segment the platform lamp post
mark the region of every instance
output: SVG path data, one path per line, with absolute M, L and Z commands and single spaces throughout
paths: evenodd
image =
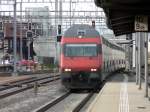
M 12 75 L 13 76 L 17 76 L 18 75 L 17 72 L 17 65 L 16 67 L 17 60 L 16 55 L 17 57 L 16 53 L 17 55 L 16 41 L 16 0 L 14 0 L 14 12 L 13 25 L 13 30 L 14 28 L 13 33 L 13 46 L 14 60 L 14 65 L 13 63 L 14 69 Z

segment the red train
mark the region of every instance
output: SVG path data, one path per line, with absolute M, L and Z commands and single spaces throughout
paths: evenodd
M 121 69 L 125 67 L 125 53 L 123 49 L 117 45 L 110 42 L 101 36 L 99 34 L 92 26 L 86 25 L 74 25 L 68 29 L 65 33 L 63 37 L 62 36 L 61 45 L 62 49 L 61 50 L 60 63 L 60 67 L 62 82 L 62 84 L 66 87 L 70 89 L 75 89 L 79 88 L 90 89 L 97 88 L 101 82 L 101 81 L 105 79 L 108 74 L 109 73 L 119 69 Z

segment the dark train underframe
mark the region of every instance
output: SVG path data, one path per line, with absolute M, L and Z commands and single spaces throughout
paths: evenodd
M 79 71 L 81 72 L 71 73 L 62 73 L 61 78 L 62 76 L 62 82 L 65 87 L 71 89 L 80 89 L 78 88 L 83 89 L 89 89 L 98 88 L 98 87 L 102 81 L 101 80 L 101 74 L 100 70 L 99 72 L 85 72 Z

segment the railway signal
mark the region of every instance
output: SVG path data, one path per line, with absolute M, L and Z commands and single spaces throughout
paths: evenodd
M 0 21 L 0 31 L 3 31 L 3 23 L 4 22 Z
M 3 40 L 4 38 L 3 26 L 3 22 L 1 20 L 0 23 L 0 40 Z
M 63 36 L 58 35 L 57 38 L 57 42 L 60 42 L 62 37 Z
M 92 23 L 92 27 L 95 28 L 95 21 L 93 19 Z
M 4 32 L 0 32 L 0 40 L 3 40 L 4 38 Z
M 61 35 L 62 31 L 61 30 L 61 25 L 58 25 L 58 35 Z
M 28 39 L 32 39 L 33 35 L 33 32 L 30 30 L 29 29 L 26 33 L 27 40 Z
M 28 30 L 32 30 L 32 23 L 28 23 Z
M 26 35 L 28 42 L 28 60 L 29 60 L 31 56 L 30 55 L 30 45 L 31 41 L 33 38 L 33 32 L 30 30 L 29 29 L 26 33 Z
M 62 37 L 61 33 L 62 35 L 61 26 L 62 25 L 58 25 L 58 33 L 57 38 L 57 42 L 60 42 Z

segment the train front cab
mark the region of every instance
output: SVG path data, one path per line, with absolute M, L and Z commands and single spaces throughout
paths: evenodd
M 85 54 L 87 50 L 88 53 L 90 49 L 91 48 L 89 46 L 96 45 L 97 48 L 94 54 L 96 56 L 93 56 L 93 54 L 88 54 L 88 56 L 82 56 L 78 56 L 68 57 L 68 54 L 66 56 L 65 48 L 62 49 L 64 49 L 61 55 L 61 72 L 62 84 L 66 87 L 70 89 L 90 89 L 97 88 L 101 82 L 101 73 L 102 59 L 101 44 L 95 44 L 86 43 L 82 44 L 77 44 L 79 47 L 79 45 L 84 46 L 82 45 L 87 45 L 89 48 L 87 49 L 86 48 L 84 52 Z M 69 50 L 76 51 L 76 53 L 79 53 L 80 48 L 76 49 L 76 50 L 72 48 L 73 49 L 66 49 L 68 53 L 69 51 Z M 93 53 L 94 51 L 92 48 L 90 53 Z M 67 44 L 70 46 L 73 44 Z M 74 45 L 74 46 L 78 47 L 75 45 Z

